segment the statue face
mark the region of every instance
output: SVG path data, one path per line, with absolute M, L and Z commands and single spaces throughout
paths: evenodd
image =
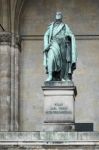
M 62 13 L 60 12 L 56 12 L 56 20 L 62 20 Z

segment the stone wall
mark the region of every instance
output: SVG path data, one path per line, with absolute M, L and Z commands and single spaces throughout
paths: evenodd
M 20 16 L 20 33 L 24 35 L 43 35 L 47 27 L 47 25 L 53 21 L 54 17 L 56 11 L 62 11 L 62 12 L 64 16 L 63 21 L 68 24 L 76 35 L 98 35 L 99 33 L 99 24 L 98 17 L 99 11 L 98 7 L 99 3 L 97 0 L 94 0 L 94 2 L 91 0 L 69 0 L 71 1 L 65 0 L 47 0 L 49 1 L 44 0 L 40 0 L 39 3 L 35 0 L 29 0 L 27 1 L 25 0 Z

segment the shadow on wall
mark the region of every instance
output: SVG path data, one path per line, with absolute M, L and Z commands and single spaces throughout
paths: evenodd
M 86 132 L 93 131 L 93 123 L 75 123 L 75 130 L 78 132 L 84 132 L 85 131 Z

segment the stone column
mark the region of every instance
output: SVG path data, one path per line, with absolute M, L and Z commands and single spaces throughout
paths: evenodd
M 12 39 L 13 37 L 11 33 L 7 32 L 0 32 L 0 131 L 17 131 L 18 129 L 18 84 L 19 80 L 18 77 L 18 68 L 19 64 L 18 59 L 18 54 L 19 52 L 16 42 L 15 45 L 12 45 Z
M 11 53 L 11 131 L 18 131 L 19 127 L 19 60 L 20 50 L 19 41 L 19 37 L 14 35 L 13 33 L 12 38 Z
M 11 52 L 10 54 L 11 49 L 10 48 L 11 34 L 7 33 L 8 34 L 4 33 L 0 33 L 0 131 L 9 131 L 10 129 L 10 108 L 11 92 Z

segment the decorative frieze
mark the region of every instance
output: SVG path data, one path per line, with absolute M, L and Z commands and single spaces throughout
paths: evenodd
M 0 32 L 0 44 L 4 44 L 3 45 L 7 44 L 11 44 L 12 46 L 16 46 L 20 47 L 20 40 L 21 42 L 20 37 L 19 35 L 8 32 L 3 31 L 5 32 Z
M 0 43 L 5 43 L 3 42 L 10 43 L 11 43 L 12 35 L 10 32 L 0 32 Z

